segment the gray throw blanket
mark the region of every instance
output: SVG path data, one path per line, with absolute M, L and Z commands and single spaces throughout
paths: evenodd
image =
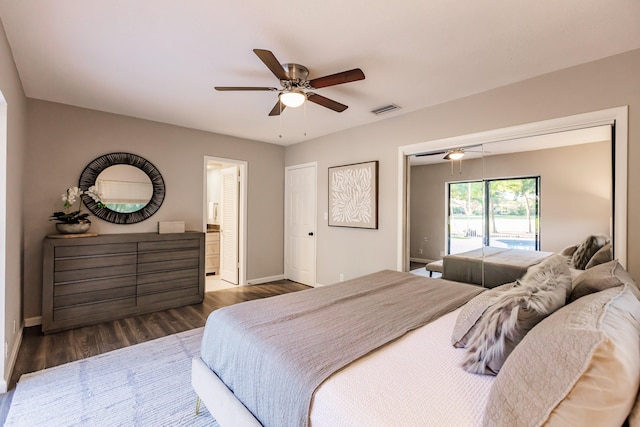
M 243 303 L 217 310 L 211 313 L 205 327 L 202 345 L 201 358 L 265 427 L 307 426 L 311 398 L 317 387 L 332 374 L 355 360 L 419 327 L 457 308 L 482 291 L 480 287 L 386 270 L 342 283 Z

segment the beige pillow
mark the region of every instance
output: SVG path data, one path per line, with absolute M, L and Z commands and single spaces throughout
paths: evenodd
M 494 288 L 485 291 L 479 294 L 465 304 L 458 315 L 452 334 L 452 345 L 458 348 L 462 348 L 466 347 L 468 340 L 475 329 L 477 323 L 488 307 L 506 290 L 517 286 L 517 282 L 513 282 L 498 286 Z
M 636 427 L 640 426 L 640 393 L 637 394 L 636 400 L 628 419 L 628 426 L 632 427 Z
M 622 425 L 633 406 L 640 382 L 640 301 L 629 291 L 627 286 L 620 286 L 586 296 L 562 308 L 544 320 L 530 331 L 509 357 L 492 385 L 484 415 L 484 426 L 618 426 Z
M 485 311 L 477 322 L 466 346 L 467 352 L 463 361 L 463 367 L 466 371 L 474 373 L 496 375 L 509 355 L 526 334 L 540 321 L 564 305 L 571 288 L 571 281 L 567 259 L 560 255 L 553 255 L 534 267 L 530 268 L 520 281 L 520 285 L 504 290 Z
M 612 247 L 610 243 L 607 243 L 594 254 L 586 265 L 585 269 L 589 269 L 596 266 L 613 260 Z
M 626 270 L 621 266 L 616 259 L 589 269 L 574 279 L 573 284 L 573 289 L 569 297 L 569 302 L 572 302 L 583 296 L 610 288 L 619 286 L 624 284 L 630 286 L 630 290 L 640 299 L 640 291 L 636 284 Z

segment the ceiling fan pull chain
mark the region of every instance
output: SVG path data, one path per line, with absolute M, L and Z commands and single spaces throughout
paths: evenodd
M 279 107 L 280 111 L 279 118 L 279 138 L 282 138 L 282 103 L 280 102 L 278 102 Z
M 307 105 L 306 101 L 303 105 L 303 134 L 306 138 L 307 135 L 306 128 L 306 103 Z

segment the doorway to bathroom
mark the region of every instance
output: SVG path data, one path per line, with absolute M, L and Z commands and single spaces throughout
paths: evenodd
M 232 286 L 245 285 L 246 245 L 246 162 L 236 160 L 205 156 L 204 229 L 206 231 L 205 270 L 207 277 L 205 291 L 207 292 Z

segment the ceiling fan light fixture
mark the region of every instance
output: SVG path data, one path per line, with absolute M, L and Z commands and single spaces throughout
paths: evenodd
M 464 155 L 465 154 L 463 150 L 461 149 L 456 149 L 449 151 L 444 157 L 445 160 L 457 160 L 461 159 Z
M 282 102 L 286 107 L 295 108 L 300 106 L 304 103 L 306 99 L 306 95 L 302 91 L 298 90 L 288 90 L 282 92 L 279 96 L 280 102 Z

